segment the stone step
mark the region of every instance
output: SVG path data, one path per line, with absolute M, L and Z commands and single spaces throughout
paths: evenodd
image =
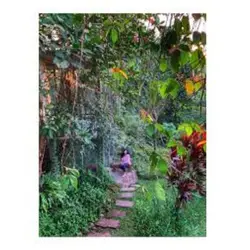
M 109 219 L 103 218 L 99 220 L 95 225 L 100 227 L 107 228 L 115 228 L 115 229 L 120 227 L 120 222 L 119 220 Z
M 126 212 L 124 211 L 119 210 L 115 209 L 113 209 L 110 214 L 112 218 L 113 217 L 125 217 L 126 216 Z
M 135 188 L 133 187 L 128 187 L 126 188 L 121 188 L 121 192 L 131 192 L 135 191 Z
M 122 207 L 129 208 L 133 207 L 134 203 L 135 202 L 123 200 L 116 200 L 116 206 Z
M 90 232 L 90 234 L 89 232 L 87 236 L 90 237 L 111 237 L 111 236 L 110 232 Z
M 141 186 L 138 184 L 131 184 L 130 187 L 132 187 L 137 188 Z
M 124 193 L 120 193 L 118 197 L 121 198 L 126 198 L 124 199 L 128 198 L 132 198 L 134 195 L 134 193 L 128 192 Z

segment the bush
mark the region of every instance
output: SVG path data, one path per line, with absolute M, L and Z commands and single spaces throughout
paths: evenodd
M 162 237 L 177 236 L 206 236 L 206 202 L 204 197 L 195 197 L 192 201 L 188 203 L 186 208 L 183 209 L 178 221 L 176 221 L 175 212 L 175 202 L 177 191 L 173 188 L 166 187 L 166 181 L 162 180 L 160 182 L 165 188 L 166 192 L 165 194 L 166 200 L 164 201 L 157 199 L 155 192 L 155 181 L 143 181 L 143 184 L 151 194 L 150 198 L 147 192 L 137 191 L 137 194 L 135 202 L 135 206 L 132 211 L 130 220 L 133 228 L 133 232 L 134 236 L 141 236 L 145 237 L 154 236 Z
M 113 205 L 115 197 L 115 191 L 111 189 L 113 182 L 105 169 L 100 168 L 100 170 L 95 174 L 90 173 L 87 175 L 80 171 L 81 173 L 79 180 L 79 187 L 77 190 L 71 189 L 67 191 L 67 197 L 60 203 L 56 203 L 45 213 L 40 206 L 39 236 L 76 236 L 80 233 L 84 235 L 87 233 L 92 223 L 96 221 L 100 216 L 100 214 L 108 211 Z

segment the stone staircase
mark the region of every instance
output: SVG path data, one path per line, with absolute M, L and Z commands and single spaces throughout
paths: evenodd
M 96 222 L 94 227 L 92 228 L 91 232 L 88 233 L 88 237 L 111 237 L 110 229 L 116 229 L 120 227 L 120 223 L 119 218 L 125 217 L 126 216 L 126 212 L 118 209 L 120 208 L 124 208 L 128 209 L 134 206 L 134 202 L 128 199 L 132 199 L 134 196 L 136 188 L 135 185 L 137 181 L 137 176 L 135 171 L 128 172 L 124 174 L 122 174 L 118 172 L 113 172 L 111 171 L 110 173 L 112 177 L 113 177 L 115 181 L 121 188 L 119 193 L 115 204 L 117 208 L 113 209 L 106 217 L 108 218 L 102 218 L 97 222 Z

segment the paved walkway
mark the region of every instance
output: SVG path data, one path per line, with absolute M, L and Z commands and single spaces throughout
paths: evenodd
M 118 170 L 114 172 L 110 171 L 110 173 L 113 178 L 117 184 L 121 186 L 120 192 L 118 195 L 118 200 L 117 198 L 115 206 L 116 204 L 117 209 L 113 209 L 107 216 L 109 218 L 102 218 L 98 221 L 96 222 L 94 227 L 92 229 L 90 233 L 89 231 L 88 237 L 111 237 L 110 229 L 116 229 L 120 227 L 120 223 L 119 218 L 125 217 L 126 216 L 126 212 L 118 209 L 121 208 L 128 208 L 128 209 L 134 206 L 134 202 L 129 199 L 133 199 L 135 188 L 136 190 L 135 185 L 137 181 L 137 176 L 135 171 L 132 171 L 124 174 Z

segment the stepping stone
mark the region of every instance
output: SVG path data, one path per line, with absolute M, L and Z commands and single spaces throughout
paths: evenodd
M 126 192 L 127 193 L 123 193 L 119 194 L 119 198 L 126 198 L 124 199 L 128 198 L 132 198 L 134 195 L 134 193 Z
M 126 216 L 126 212 L 124 211 L 119 210 L 115 209 L 111 211 L 111 216 L 114 217 L 125 217 Z
M 134 203 L 135 202 L 123 200 L 116 200 L 116 206 L 122 207 L 129 208 L 133 207 Z
M 135 187 L 136 188 L 141 186 L 138 184 L 131 184 L 130 187 Z
M 120 227 L 120 221 L 111 219 L 107 219 L 103 218 L 99 220 L 95 225 L 100 227 L 107 228 L 115 228 L 115 229 Z
M 121 192 L 131 192 L 135 191 L 135 188 L 133 187 L 128 187 L 126 188 L 121 188 Z
M 111 237 L 111 234 L 108 232 L 90 232 L 88 235 L 88 237 Z

